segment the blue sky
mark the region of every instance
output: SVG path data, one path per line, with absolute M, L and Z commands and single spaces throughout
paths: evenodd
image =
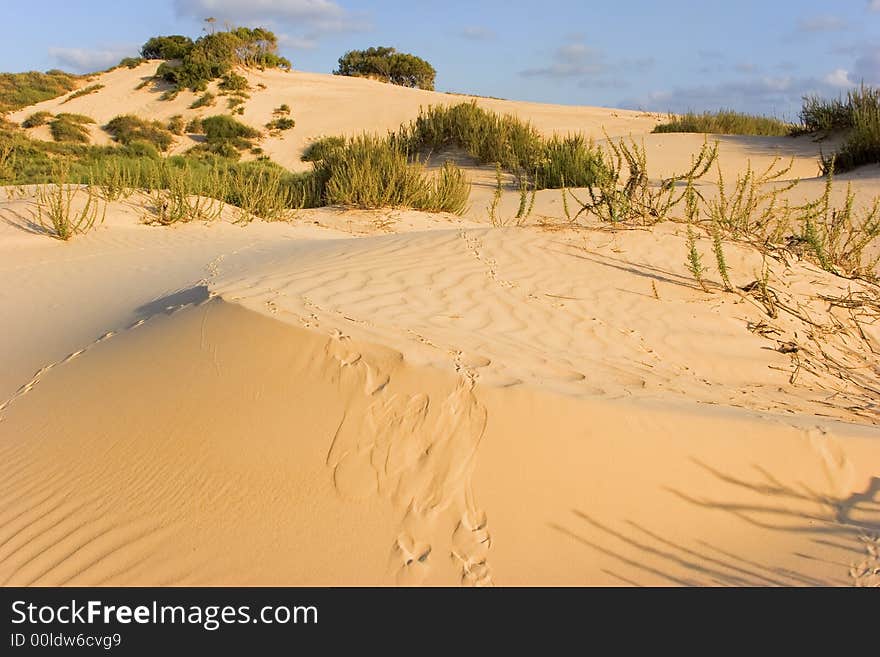
M 702 110 L 723 107 L 796 118 L 802 94 L 813 93 L 836 96 L 859 82 L 880 85 L 880 0 L 737 0 L 663 0 L 504 2 L 499 1 L 359 2 L 352 0 L 151 0 L 145 3 L 122 0 L 1 0 L 8 33 L 17 38 L 0 41 L 0 69 L 7 71 L 62 69 L 80 72 L 103 69 L 132 54 L 152 35 L 178 33 L 199 36 L 204 16 L 241 25 L 266 25 L 282 37 L 282 51 L 300 70 L 330 72 L 344 51 L 374 45 L 388 45 L 425 57 L 438 69 L 437 89 L 543 102 L 640 108 L 662 111 Z

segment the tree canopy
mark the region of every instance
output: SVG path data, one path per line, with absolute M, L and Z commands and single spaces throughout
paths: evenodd
M 173 63 L 166 62 L 161 65 L 156 74 L 180 88 L 204 89 L 207 83 L 230 72 L 236 65 L 260 67 L 272 67 L 291 68 L 291 62 L 277 53 L 277 38 L 274 33 L 263 28 L 240 27 L 228 31 L 212 32 L 193 41 L 187 37 L 178 35 L 153 37 L 144 44 L 141 53 L 144 58 L 153 59 L 179 60 Z
M 334 74 L 347 76 L 368 77 L 403 86 L 433 90 L 436 72 L 432 65 L 425 60 L 412 54 L 398 52 L 393 47 L 372 47 L 365 50 L 351 50 L 338 59 L 338 67 Z

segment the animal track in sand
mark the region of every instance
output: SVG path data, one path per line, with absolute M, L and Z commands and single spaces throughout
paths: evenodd
M 485 513 L 476 508 L 469 488 L 477 449 L 485 430 L 487 419 L 486 410 L 474 395 L 471 370 L 459 364 L 461 376 L 454 388 L 436 404 L 427 393 L 402 393 L 389 390 L 390 375 L 366 345 L 358 345 L 338 329 L 332 333 L 327 349 L 342 371 L 358 377 L 359 387 L 367 399 L 366 420 L 360 425 L 344 417 L 337 428 L 327 455 L 327 464 L 333 471 L 333 483 L 340 495 L 348 499 L 361 500 L 377 494 L 389 500 L 401 516 L 402 531 L 392 549 L 392 559 L 399 564 L 398 579 L 401 583 L 419 583 L 430 573 L 429 555 L 438 531 L 439 518 L 450 509 L 461 516 L 460 522 L 449 529 L 450 553 L 459 564 L 463 584 L 491 584 L 487 561 L 489 542 Z M 463 359 L 474 366 L 487 366 L 490 360 L 471 354 Z M 462 360 L 462 354 L 458 352 L 455 359 Z

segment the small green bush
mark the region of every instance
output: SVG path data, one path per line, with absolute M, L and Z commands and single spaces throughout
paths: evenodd
M 285 117 L 280 117 L 272 120 L 266 124 L 266 128 L 272 131 L 283 131 L 291 129 L 295 127 L 295 120 Z
M 366 135 L 347 140 L 344 146 L 328 151 L 325 158 L 315 163 L 315 174 L 321 185 L 323 200 L 329 204 L 347 205 L 365 208 L 404 207 L 428 211 L 447 211 L 461 214 L 464 210 L 470 187 L 459 170 L 450 164 L 445 165 L 436 180 L 422 170 L 421 166 L 410 162 L 405 151 L 391 139 Z
M 218 86 L 221 90 L 229 92 L 236 91 L 245 91 L 250 88 L 247 80 L 245 77 L 233 72 L 229 72 L 222 76 L 221 80 Z
M 345 138 L 338 136 L 327 136 L 319 139 L 313 142 L 306 147 L 301 157 L 301 161 L 308 162 L 317 162 L 326 158 L 330 152 L 344 146 L 345 144 Z
M 215 102 L 215 95 L 209 92 L 205 92 L 190 105 L 190 109 L 197 109 L 203 107 L 212 106 Z
M 41 126 L 47 124 L 52 117 L 52 114 L 47 111 L 39 111 L 32 114 L 25 119 L 22 123 L 22 127 L 27 129 Z
M 88 143 L 90 139 L 87 129 L 83 127 L 81 122 L 60 116 L 53 118 L 49 125 L 54 141 L 60 142 Z
M 259 137 L 260 133 L 256 130 L 246 125 L 227 115 L 214 115 L 216 116 L 206 117 L 201 121 L 204 132 L 208 140 L 228 140 L 251 139 Z
M 185 127 L 185 132 L 189 134 L 204 134 L 204 130 L 201 118 L 196 117 L 189 121 Z
M 801 114 L 804 132 L 826 132 L 843 131 L 845 136 L 844 142 L 836 153 L 829 156 L 823 156 L 821 161 L 823 172 L 827 174 L 832 170 L 843 172 L 867 164 L 880 163 L 880 88 L 863 85 L 856 89 L 849 91 L 845 99 L 826 100 L 816 97 L 805 97 Z
M 601 154 L 589 143 L 577 135 L 564 138 L 554 137 L 546 141 L 533 126 L 510 115 L 499 115 L 485 110 L 472 102 L 451 106 L 431 106 L 421 110 L 416 120 L 401 128 L 394 138 L 411 154 L 428 150 L 435 151 L 452 146 L 461 148 L 481 164 L 497 163 L 504 169 L 520 176 L 532 179 L 539 189 L 588 186 L 602 168 Z
M 125 57 L 119 62 L 118 67 L 126 67 L 130 69 L 136 68 L 147 61 L 147 59 L 140 57 Z
M 176 135 L 184 135 L 185 122 L 182 115 L 173 115 L 169 120 L 167 128 L 170 132 Z
M 148 121 L 132 115 L 123 115 L 115 117 L 104 127 L 118 143 L 127 144 L 136 141 L 144 141 L 152 144 L 161 151 L 166 151 L 173 142 L 173 134 L 157 121 Z

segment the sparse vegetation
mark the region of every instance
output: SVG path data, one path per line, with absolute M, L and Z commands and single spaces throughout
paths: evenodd
M 398 85 L 429 90 L 433 90 L 436 71 L 427 61 L 414 55 L 397 52 L 395 48 L 387 47 L 372 47 L 365 50 L 351 50 L 338 59 L 338 68 L 334 71 L 335 75 L 366 77 Z
M 529 176 L 538 189 L 561 188 L 565 180 L 569 186 L 585 187 L 595 180 L 602 167 L 601 154 L 580 135 L 544 140 L 534 127 L 510 115 L 500 115 L 484 110 L 471 102 L 452 106 L 432 106 L 421 110 L 418 119 L 400 129 L 395 138 L 410 152 L 434 151 L 452 146 L 463 149 L 479 163 L 499 163 L 502 168 L 519 176 Z
M 147 59 L 140 57 L 125 57 L 119 62 L 118 67 L 125 67 L 131 69 L 136 68 L 147 61 Z
M 215 95 L 209 92 L 205 92 L 190 105 L 190 109 L 197 109 L 202 107 L 213 106 L 215 103 Z
M 137 142 L 145 142 L 152 145 L 160 151 L 166 151 L 173 142 L 173 134 L 159 122 L 145 120 L 133 115 L 120 115 L 111 120 L 105 127 L 117 142 L 127 145 Z
M 98 92 L 100 89 L 104 88 L 104 84 L 92 84 L 76 91 L 71 94 L 66 98 L 62 102 L 62 104 L 66 103 L 75 99 Z
M 87 233 L 95 224 L 99 216 L 99 199 L 90 185 L 83 190 L 67 182 L 66 168 L 57 170 L 55 184 L 42 184 L 37 191 L 36 207 L 31 213 L 34 221 L 53 237 L 66 242 L 75 235 Z M 79 209 L 75 208 L 74 201 L 82 191 L 85 195 L 85 202 Z M 107 204 L 100 215 L 100 221 L 103 222 Z
M 293 119 L 286 117 L 277 117 L 266 124 L 267 129 L 274 132 L 279 132 L 291 129 L 295 127 L 295 122 Z
M 847 171 L 866 164 L 880 163 L 880 89 L 863 85 L 848 92 L 846 98 L 828 100 L 813 96 L 804 98 L 801 114 L 803 126 L 802 131 L 816 133 L 844 132 L 846 136 L 837 153 L 822 157 L 823 172 L 835 171 Z
M 752 115 L 730 110 L 720 110 L 716 112 L 704 112 L 699 114 L 691 112 L 681 115 L 670 115 L 667 122 L 659 125 L 654 128 L 653 132 L 658 133 L 687 132 L 696 133 L 770 136 L 785 136 L 792 133 L 793 125 L 772 117 Z
M 706 141 L 694 160 L 689 170 L 669 177 L 660 181 L 659 185 L 652 185 L 647 175 L 647 159 L 644 145 L 631 140 L 621 139 L 617 141 L 608 139 L 603 167 L 593 183 L 587 185 L 589 201 L 578 201 L 581 207 L 575 218 L 585 212 L 592 213 L 602 221 L 614 223 L 621 222 L 632 222 L 648 225 L 669 219 L 671 211 L 687 198 L 694 182 L 705 175 L 717 158 L 717 144 L 711 145 Z M 685 183 L 685 188 L 681 188 L 680 183 Z
M 389 139 L 366 134 L 346 141 L 343 146 L 325 151 L 324 158 L 314 163 L 315 175 L 322 191 L 321 198 L 328 204 L 348 205 L 365 208 L 376 208 L 388 206 L 406 207 L 421 210 L 460 213 L 464 212 L 469 186 L 458 168 L 451 165 L 442 167 L 436 179 L 426 173 L 421 166 L 410 162 L 405 151 Z
M 53 138 L 56 142 L 69 142 L 88 143 L 90 139 L 89 133 L 83 124 L 94 123 L 92 119 L 82 115 L 66 113 L 62 113 L 54 117 L 49 123 L 50 130 Z
M 15 73 L 0 73 L 0 113 L 17 110 L 43 101 L 58 97 L 74 89 L 80 77 L 57 70 L 51 70 L 44 73 L 37 72 Z
M 186 125 L 183 115 L 173 115 L 169 120 L 167 127 L 168 131 L 176 135 L 180 136 L 184 134 L 184 129 Z
M 38 111 L 27 117 L 22 123 L 22 128 L 28 129 L 38 127 L 47 124 L 51 119 L 53 115 L 47 111 Z

